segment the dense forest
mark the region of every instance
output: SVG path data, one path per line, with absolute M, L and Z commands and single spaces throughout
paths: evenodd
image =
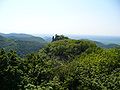
M 36 37 L 31 35 L 25 34 L 15 34 L 17 33 L 6 34 L 0 33 L 0 48 L 4 48 L 6 52 L 7 51 L 13 50 L 16 51 L 18 55 L 23 57 L 24 56 L 27 54 L 35 52 L 44 47 L 47 43 L 44 39 L 40 37 Z
M 49 43 L 43 47 L 37 52 L 32 53 L 25 56 L 26 57 L 21 57 L 16 53 L 17 52 L 12 50 L 6 51 L 5 49 L 1 49 L 0 52 L 0 89 L 3 90 L 120 90 L 120 47 L 110 48 L 103 48 L 97 45 L 96 46 L 96 42 L 88 40 L 79 40 L 69 39 L 69 38 L 62 35 L 56 35 L 52 38 L 52 42 Z

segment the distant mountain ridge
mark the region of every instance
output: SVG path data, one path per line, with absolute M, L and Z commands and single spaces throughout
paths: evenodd
M 4 40 L 6 38 L 0 35 L 0 40 Z
M 120 48 L 120 45 L 116 44 L 104 44 L 100 42 L 95 41 L 96 45 L 102 48 Z
M 29 41 L 36 41 L 41 43 L 45 43 L 46 42 L 43 38 L 34 36 L 27 34 L 20 34 L 14 33 L 6 34 L 0 33 L 1 36 L 12 39 L 16 40 Z
M 119 44 L 120 46 L 120 36 L 102 36 L 88 35 L 66 35 L 69 37 L 73 39 L 78 39 L 76 40 L 83 39 L 88 39 L 94 41 L 100 42 L 104 44 Z
M 69 38 L 78 40 L 82 39 L 86 39 L 94 41 L 100 42 L 104 44 L 116 44 L 120 45 L 120 36 L 102 36 L 88 35 L 80 35 L 82 34 L 78 35 L 70 34 L 71 35 L 67 34 L 65 36 L 69 37 Z M 51 39 L 53 35 L 49 35 L 46 37 L 45 38 L 43 34 L 42 37 L 43 38 L 48 42 L 51 42 Z M 37 36 L 38 36 L 38 35 L 37 34 Z
M 8 51 L 9 50 L 15 50 L 20 56 L 28 54 L 34 52 L 38 51 L 40 49 L 46 45 L 46 41 L 42 38 L 40 37 L 36 37 L 31 35 L 25 34 L 15 34 L 17 33 L 6 34 L 0 33 L 0 48 L 3 48 Z
M 30 53 L 35 52 L 44 47 L 47 43 L 51 42 L 52 38 L 48 37 L 44 37 L 44 39 L 40 37 L 33 36 L 28 34 L 22 34 L 12 33 L 8 34 L 0 33 L 0 48 L 4 48 L 6 50 L 13 50 L 17 51 L 18 54 L 22 56 L 23 55 L 29 54 Z M 94 39 L 95 40 L 85 39 L 88 40 L 95 42 L 97 46 L 101 47 L 102 48 L 120 48 L 120 45 L 114 43 L 112 44 L 106 44 L 102 42 L 97 41 Z

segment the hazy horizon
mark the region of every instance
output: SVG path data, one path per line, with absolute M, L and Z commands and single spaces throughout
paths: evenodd
M 86 35 L 105 36 L 120 36 L 120 11 L 119 13 L 120 7 L 120 1 L 118 0 L 33 0 L 0 0 L 0 13 L 1 11 L 0 18 L 0 32 L 8 34 L 9 33 L 22 33 L 35 35 L 46 34 L 55 35 L 53 34 L 73 35 Z

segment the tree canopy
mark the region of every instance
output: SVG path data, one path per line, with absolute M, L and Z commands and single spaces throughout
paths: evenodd
M 52 42 L 55 41 L 66 39 L 70 39 L 69 38 L 64 36 L 65 35 L 57 35 L 56 33 L 56 35 L 52 37 Z
M 75 40 L 66 38 L 62 39 L 57 39 L 47 45 L 36 53 L 28 54 L 26 57 L 22 58 L 17 55 L 15 51 L 10 51 L 8 52 L 3 49 L 0 50 L 0 89 L 3 90 L 119 90 L 120 88 L 120 49 L 116 48 L 106 49 L 98 47 L 94 42 L 87 40 Z

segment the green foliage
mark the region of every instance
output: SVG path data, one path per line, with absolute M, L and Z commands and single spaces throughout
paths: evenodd
M 42 38 L 38 37 L 31 36 L 27 35 L 18 35 L 17 37 L 16 33 L 14 36 L 10 35 L 11 36 L 5 36 L 7 37 L 0 36 L 0 48 L 4 48 L 6 51 L 15 50 L 16 51 L 18 55 L 22 56 L 26 56 L 25 55 L 33 52 L 37 52 L 39 49 L 43 48 L 46 44 L 46 43 Z
M 63 60 L 69 60 L 73 58 L 78 55 L 79 55 L 84 52 L 89 48 L 92 47 L 90 48 L 96 47 L 95 43 L 91 42 L 92 41 L 78 40 L 64 39 L 65 40 L 61 40 L 53 42 L 47 45 L 48 46 L 44 48 L 44 52 L 51 57 L 56 59 Z
M 22 78 L 21 79 L 22 76 L 22 71 L 19 69 L 20 59 L 14 51 L 11 51 L 7 53 L 2 49 L 0 52 L 0 82 L 1 80 L 0 85 L 0 89 L 4 90 L 8 90 L 19 89 L 21 84 L 20 85 Z
M 65 35 L 57 35 L 56 33 L 56 35 L 52 37 L 52 42 L 60 40 L 68 39 L 70 38 L 63 36 Z
M 98 47 L 97 47 L 95 43 L 87 40 L 79 40 L 63 39 L 61 40 L 57 40 L 53 42 L 52 42 L 38 52 L 31 54 L 30 54 L 23 58 L 21 58 L 13 51 L 7 52 L 3 49 L 0 50 L 0 89 L 3 90 L 119 90 L 120 88 L 120 49 L 118 48 L 109 49 L 105 49 Z

